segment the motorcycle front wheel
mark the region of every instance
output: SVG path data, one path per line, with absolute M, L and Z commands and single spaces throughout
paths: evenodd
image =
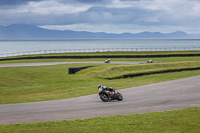
M 109 100 L 108 94 L 107 96 L 104 92 L 103 94 L 100 95 L 100 99 L 105 102 L 108 102 Z
M 123 99 L 122 93 L 121 95 L 118 91 L 117 95 L 117 99 L 118 101 L 122 101 Z

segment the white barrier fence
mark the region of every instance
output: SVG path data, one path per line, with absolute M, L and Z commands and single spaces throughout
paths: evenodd
M 47 50 L 31 51 L 24 52 L 8 53 L 0 54 L 0 58 L 5 57 L 17 56 L 28 55 L 35 55 L 44 54 L 61 53 L 78 53 L 95 52 L 101 52 L 118 51 L 125 51 L 123 52 L 128 51 L 126 52 L 135 51 L 139 51 L 137 52 L 142 51 L 200 51 L 200 47 L 169 47 L 167 48 L 102 48 L 86 49 L 68 49 L 52 50 Z

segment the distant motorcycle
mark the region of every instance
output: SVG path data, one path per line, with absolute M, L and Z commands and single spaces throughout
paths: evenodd
M 122 101 L 123 99 L 122 93 L 121 95 L 120 93 L 115 91 L 116 90 L 111 88 L 105 87 L 100 87 L 99 90 L 98 95 L 99 95 L 101 100 L 105 102 L 107 102 L 111 100 L 115 100 Z M 110 91 L 111 90 L 113 91 Z
M 110 59 L 106 60 L 105 61 L 104 63 L 110 63 Z

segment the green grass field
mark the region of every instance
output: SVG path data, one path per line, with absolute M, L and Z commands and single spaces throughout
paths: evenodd
M 0 104 L 19 103 L 41 101 L 61 99 L 76 97 L 80 96 L 93 94 L 97 93 L 97 85 L 100 84 L 111 86 L 117 89 L 122 89 L 130 87 L 139 86 L 159 82 L 182 78 L 193 76 L 200 75 L 200 70 L 188 71 L 172 73 L 156 74 L 124 79 L 108 80 L 104 79 L 104 77 L 110 77 L 123 74 L 131 73 L 135 73 L 143 71 L 148 71 L 173 68 L 175 69 L 178 68 L 187 67 L 187 68 L 200 66 L 200 62 L 194 61 L 196 62 L 181 62 L 150 64 L 135 64 L 131 65 L 111 64 L 71 64 L 61 65 L 43 66 L 21 67 L 14 67 L 0 68 Z M 89 68 L 81 71 L 74 75 L 68 74 L 68 68 L 71 67 L 85 66 L 87 65 L 95 65 L 96 67 Z M 126 84 L 123 83 L 126 82 Z
M 182 62 L 164 63 L 159 63 L 151 64 L 153 63 L 144 64 L 126 65 L 116 65 L 105 68 L 106 67 L 99 68 L 100 72 L 94 74 L 97 76 L 103 78 L 108 78 L 123 77 L 123 75 L 137 74 L 141 73 L 150 72 L 156 72 L 164 70 L 175 70 L 187 68 L 193 68 L 200 67 L 200 62 L 194 61 L 196 62 L 188 61 L 186 62 Z M 90 71 L 91 74 L 89 75 L 92 75 L 93 71 Z M 100 73 L 104 73 L 103 75 Z
M 109 117 L 100 117 L 87 119 L 77 120 L 73 120 L 54 122 L 48 122 L 29 124 L 22 124 L 10 125 L 0 126 L 0 133 L 57 133 L 111 133 L 109 132 L 118 133 L 200 133 L 200 127 L 199 125 L 200 121 L 200 107 L 193 107 L 193 108 L 171 111 L 160 112 L 154 113 L 139 114 L 125 115 L 120 115 Z
M 0 104 L 23 103 L 28 102 L 43 101 L 61 99 L 83 96 L 97 93 L 97 85 L 100 84 L 111 86 L 117 89 L 121 89 L 149 84 L 177 79 L 199 75 L 200 75 L 200 70 L 199 70 L 165 73 L 141 76 L 137 77 L 123 79 L 107 80 L 103 78 L 108 77 L 113 77 L 125 74 L 129 74 L 143 72 L 155 71 L 171 69 L 188 68 L 200 67 L 200 56 L 195 56 L 193 57 L 176 57 L 154 58 L 111 58 L 111 61 L 146 61 L 150 59 L 154 61 L 160 61 L 163 63 L 153 64 L 135 64 L 129 65 L 123 64 L 72 64 L 60 65 L 44 66 L 14 67 L 0 68 Z M 200 107 L 189 108 L 181 110 L 152 113 L 143 114 L 121 115 L 109 117 L 102 117 L 79 120 L 73 120 L 53 122 L 48 122 L 28 124 L 5 125 L 0 127 L 0 133 L 8 133 L 12 132 L 21 133 L 36 133 L 34 132 L 42 133 L 49 132 L 60 133 L 64 132 L 75 133 L 91 133 L 100 132 L 131 133 L 129 132 L 143 133 L 147 132 L 154 133 L 196 133 L 200 132 Z M 23 60 L 0 61 L 0 64 L 13 63 L 51 62 L 70 61 L 103 61 L 106 59 L 104 58 L 96 59 L 45 59 Z M 88 65 L 96 65 L 94 67 L 83 70 L 74 75 L 68 74 L 68 67 L 74 67 L 85 66 Z M 134 54 L 177 54 L 177 52 L 136 52 Z M 97 54 L 132 54 L 134 52 L 127 52 L 115 53 L 109 52 L 107 53 L 94 53 Z M 200 53 L 199 51 L 189 51 L 189 53 Z M 178 52 L 180 54 L 186 54 L 186 52 Z M 87 55 L 91 55 L 91 53 L 86 53 Z M 60 55 L 55 54 L 54 56 L 58 56 Z
M 111 61 L 146 61 L 150 59 L 154 61 L 160 61 L 164 63 L 152 64 L 134 64 L 130 65 L 122 64 L 71 64 L 61 65 L 45 66 L 23 67 L 16 67 L 0 68 L 0 104 L 20 103 L 60 99 L 76 97 L 86 95 L 93 94 L 97 93 L 97 85 L 100 84 L 111 86 L 118 89 L 122 89 L 130 87 L 139 86 L 159 82 L 182 78 L 193 76 L 200 75 L 200 70 L 186 71 L 182 72 L 159 74 L 149 75 L 138 77 L 123 79 L 107 80 L 104 78 L 110 78 L 126 74 L 130 74 L 144 72 L 164 70 L 172 69 L 200 67 L 200 57 L 196 56 L 192 57 L 177 57 L 153 58 L 125 58 L 111 59 Z M 19 63 L 42 62 L 48 62 L 71 61 L 103 61 L 106 59 L 45 59 L 23 60 L 1 61 L 2 64 L 9 63 Z M 115 52 L 99 53 L 101 52 L 94 53 L 94 55 L 99 54 L 103 55 L 108 54 L 141 54 L 174 54 L 199 53 L 199 51 L 185 51 L 183 52 Z M 68 74 L 68 67 L 74 67 L 85 66 L 88 65 L 95 65 L 96 67 L 86 69 L 77 73 L 78 74 L 72 75 Z M 70 53 L 76 55 L 80 55 L 80 53 L 76 54 Z M 85 53 L 88 55 L 93 53 Z

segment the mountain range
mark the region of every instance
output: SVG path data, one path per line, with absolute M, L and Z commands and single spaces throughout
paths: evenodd
M 184 32 L 180 31 L 178 31 L 170 33 L 150 32 L 146 32 L 136 33 L 135 34 L 131 33 L 125 33 L 119 34 L 100 32 L 92 32 L 82 31 L 78 31 L 64 30 L 66 31 L 52 30 L 45 29 L 34 25 L 18 24 L 11 24 L 13 25 L 4 26 L 0 26 L 0 40 L 23 40 L 42 39 L 88 39 L 115 38 L 119 38 L 138 39 L 144 39 L 142 38 L 151 39 L 177 39 L 191 39 L 193 38 L 200 39 L 200 34 L 188 34 Z

